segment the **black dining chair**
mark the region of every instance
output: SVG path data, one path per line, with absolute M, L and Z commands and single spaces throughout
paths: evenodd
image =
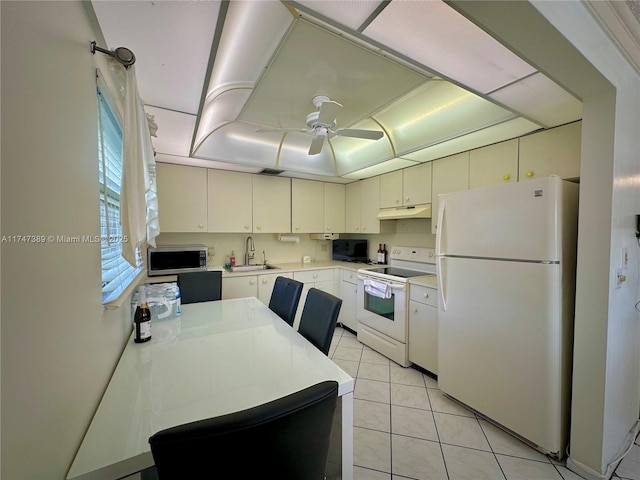
M 329 350 L 342 302 L 342 300 L 330 294 L 315 288 L 311 288 L 307 294 L 300 321 L 298 332 L 325 354 L 328 355 Z
M 181 298 L 181 303 L 185 304 L 203 302 L 220 300 L 222 296 L 222 271 L 203 271 L 201 272 L 194 272 L 178 274 L 177 279 L 177 283 L 180 290 Z
M 289 278 L 278 276 L 275 281 L 269 304 L 269 309 L 271 310 L 293 327 L 293 325 L 303 287 L 303 283 Z
M 337 402 L 338 385 L 336 381 L 325 381 L 279 399 L 242 411 L 186 424 L 163 430 L 150 437 L 149 441 L 159 480 L 177 480 L 203 478 L 242 479 L 274 478 L 293 480 L 319 480 L 324 478 L 328 456 L 331 433 Z

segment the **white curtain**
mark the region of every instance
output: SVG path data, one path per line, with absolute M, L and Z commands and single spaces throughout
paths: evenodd
M 152 117 L 146 116 L 138 91 L 134 65 L 125 70 L 125 86 L 123 140 L 123 175 L 121 197 L 121 219 L 123 230 L 123 235 L 129 240 L 122 245 L 122 255 L 132 266 L 136 266 L 136 248 L 141 247 L 145 241 L 151 246 L 155 246 L 155 238 L 158 234 L 158 212 L 157 197 L 155 185 L 155 164 L 153 147 L 151 141 L 151 128 L 154 134 L 157 129 Z

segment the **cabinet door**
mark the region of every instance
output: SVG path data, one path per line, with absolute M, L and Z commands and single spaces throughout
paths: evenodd
M 437 315 L 437 309 L 436 307 L 415 301 L 409 301 L 409 360 L 418 365 L 435 374 L 438 374 L 438 349 L 437 338 L 438 334 Z
M 357 284 L 346 280 L 341 281 L 341 297 L 343 301 L 339 315 L 338 321 L 342 324 L 357 333 Z
M 361 205 L 361 188 L 362 182 L 358 181 L 350 184 L 347 184 L 345 190 L 345 206 L 346 228 L 346 233 L 360 233 L 361 221 L 360 217 Z
M 324 185 L 322 182 L 297 179 L 291 179 L 291 233 L 318 233 L 324 231 Z
M 380 222 L 377 217 L 379 210 L 380 182 L 380 177 L 376 176 L 362 180 L 361 193 L 361 226 L 360 233 L 369 234 L 380 233 Z
M 287 278 L 293 278 L 292 273 L 277 273 L 273 274 L 257 275 L 258 293 L 258 299 L 267 306 L 270 301 L 276 279 L 277 277 L 281 276 Z
M 291 231 L 291 184 L 289 178 L 279 177 L 271 177 L 259 175 L 253 176 L 253 232 L 258 233 L 286 233 Z
M 252 175 L 228 171 L 208 169 L 208 232 L 235 232 L 248 233 L 252 231 Z
M 327 233 L 344 233 L 346 225 L 345 222 L 346 217 L 345 202 L 345 185 L 333 183 L 324 183 L 324 231 Z
M 159 223 L 161 232 L 207 232 L 207 169 L 195 167 L 162 163 L 158 163 L 156 167 L 159 216 Z
M 466 190 L 469 188 L 469 152 L 463 152 L 463 153 L 433 161 L 432 170 L 432 233 L 435 234 L 437 230 L 438 202 L 438 194 L 447 193 L 455 191 Z
M 430 161 L 419 165 L 407 168 L 403 170 L 403 190 L 402 205 L 408 206 L 431 203 L 432 191 L 432 165 Z
M 398 170 L 396 171 L 387 173 L 380 176 L 380 188 L 379 207 L 381 208 L 398 207 L 403 205 L 403 170 Z
M 581 132 L 582 121 L 570 124 L 519 138 L 519 181 L 556 175 L 566 179 L 580 178 Z
M 222 299 L 228 299 L 248 297 L 257 297 L 258 293 L 257 276 L 251 275 L 252 276 L 229 277 L 223 278 L 222 287 Z
M 499 143 L 471 151 L 469 161 L 469 187 L 470 189 L 516 182 L 518 171 L 518 139 L 508 141 Z

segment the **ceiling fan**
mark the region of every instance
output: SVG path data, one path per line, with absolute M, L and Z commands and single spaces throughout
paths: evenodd
M 325 139 L 329 139 L 335 136 L 351 137 L 372 140 L 377 140 L 383 137 L 383 131 L 343 128 L 334 130 L 336 123 L 337 114 L 343 109 L 342 105 L 323 95 L 314 96 L 312 101 L 317 110 L 307 115 L 306 123 L 309 129 L 272 129 L 266 128 L 255 130 L 258 132 L 293 131 L 314 136 L 308 152 L 309 155 L 315 155 L 321 152 Z

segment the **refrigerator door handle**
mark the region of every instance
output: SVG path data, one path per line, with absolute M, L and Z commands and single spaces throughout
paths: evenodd
M 438 289 L 440 296 L 440 304 L 442 311 L 446 311 L 446 302 L 444 288 L 443 289 L 444 281 L 443 283 L 444 272 L 442 268 L 442 259 L 441 255 L 436 257 L 437 267 L 437 275 Z
M 444 213 L 446 206 L 446 197 L 440 197 L 440 203 L 438 213 L 438 222 L 436 228 L 437 229 L 436 234 L 436 255 L 442 255 L 442 239 L 444 231 L 443 228 Z

